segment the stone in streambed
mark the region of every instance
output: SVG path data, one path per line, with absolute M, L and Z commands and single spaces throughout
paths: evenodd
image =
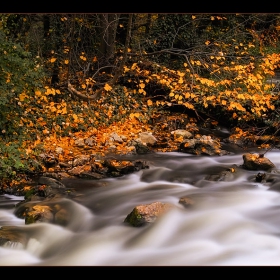
M 165 213 L 169 210 L 176 206 L 173 205 L 168 203 L 157 202 L 152 203 L 144 205 L 139 205 L 134 208 L 130 214 L 128 214 L 124 221 L 124 222 L 129 224 L 135 227 L 140 227 L 144 225 L 155 222 L 157 218 Z
M 247 154 L 243 154 L 243 159 L 244 163 L 243 164 L 243 168 L 250 170 L 270 170 L 276 167 L 275 166 L 268 158 L 267 158 L 262 155 L 255 153 L 245 153 Z

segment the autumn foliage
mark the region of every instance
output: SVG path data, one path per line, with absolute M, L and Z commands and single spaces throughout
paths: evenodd
M 109 25 L 110 15 L 52 15 L 1 15 L 0 39 L 1 95 L 0 175 L 3 179 L 3 184 L 17 180 L 23 180 L 25 174 L 46 171 L 39 161 L 39 153 L 51 153 L 58 147 L 63 148 L 63 153 L 58 156 L 62 159 L 71 159 L 82 151 L 73 144 L 78 137 L 95 137 L 95 144 L 90 152 L 103 155 L 107 152 L 106 142 L 111 132 L 116 132 L 130 139 L 136 138 L 139 132 L 150 131 L 157 134 L 156 128 L 166 132 L 169 137 L 172 128 L 163 122 L 158 128 L 151 123 L 154 118 L 162 114 L 168 114 L 177 108 L 181 114 L 189 115 L 189 123 L 194 124 L 203 121 L 206 115 L 216 124 L 221 123 L 236 131 L 236 135 L 249 135 L 253 133 L 277 133 L 279 128 L 279 106 L 277 84 L 273 79 L 275 72 L 280 66 L 279 44 L 280 20 L 278 15 L 204 15 L 159 15 L 155 14 L 115 15 Z M 124 144 L 119 144 L 116 148 L 118 153 L 129 153 L 129 148 Z M 69 92 L 66 85 L 70 81 L 82 98 Z M 104 41 L 105 36 L 113 35 L 116 40 L 110 43 Z M 35 39 L 34 31 L 42 39 L 39 44 Z M 98 91 L 101 95 L 94 95 Z

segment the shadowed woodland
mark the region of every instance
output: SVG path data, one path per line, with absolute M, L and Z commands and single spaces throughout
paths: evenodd
M 226 126 L 237 139 L 243 137 L 266 136 L 269 141 L 264 141 L 260 147 L 270 149 L 274 145 L 272 140 L 279 136 L 279 94 L 277 74 L 280 64 L 280 14 L 1 14 L 0 19 L 0 65 L 1 69 L 0 98 L 0 166 L 1 188 L 5 189 L 27 181 L 29 176 L 51 170 L 42 164 L 40 154 L 53 154 L 58 147 L 64 150 L 59 155 L 59 160 L 72 159 L 81 153 L 74 141 L 80 137 L 94 137 L 94 144 L 89 152 L 95 156 L 104 156 L 107 151 L 106 141 L 109 133 L 115 132 L 126 136 L 128 141 L 134 139 L 139 132 L 149 131 L 160 137 L 170 136 L 172 130 L 187 127 L 196 131 L 196 126 L 208 123 L 213 127 Z M 118 154 L 128 154 L 127 145 L 120 144 L 115 148 Z M 175 148 L 171 145 L 158 150 L 166 153 Z

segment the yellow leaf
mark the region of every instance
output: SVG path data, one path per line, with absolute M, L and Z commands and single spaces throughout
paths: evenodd
M 190 103 L 187 102 L 183 103 L 185 107 L 189 108 L 190 109 L 194 109 L 194 106 Z
M 27 191 L 31 189 L 31 186 L 26 186 L 22 189 L 25 191 Z
M 33 150 L 29 147 L 26 149 L 25 150 L 26 154 L 29 155 L 32 151 Z
M 51 94 L 52 93 L 50 89 L 47 89 L 45 93 L 47 95 Z
M 19 100 L 22 101 L 24 101 L 26 97 L 27 98 L 28 97 L 25 93 L 21 93 L 19 96 Z
M 211 16 L 211 20 L 214 20 L 216 18 L 213 16 Z
M 56 61 L 56 57 L 55 59 L 54 57 L 50 59 L 50 62 L 53 63 Z
M 43 102 L 48 102 L 48 98 L 47 100 L 46 96 L 42 96 L 40 100 L 45 101 Z
M 35 90 L 35 95 L 39 97 L 41 96 L 41 93 L 38 89 L 36 92 Z
M 152 106 L 153 105 L 153 101 L 149 99 L 147 102 L 148 107 L 149 106 Z
M 143 83 L 139 84 L 140 88 L 142 88 L 142 89 L 146 86 L 144 85 L 146 84 Z
M 197 17 L 193 15 L 192 14 L 192 19 L 195 19 Z
M 40 212 L 51 211 L 51 208 L 49 206 L 45 206 L 35 205 L 37 206 L 33 206 L 33 210 L 36 211 Z
M 65 60 L 64 63 L 67 64 L 69 63 L 69 60 Z
M 61 114 L 67 114 L 67 108 L 65 107 L 61 110 Z
M 136 69 L 137 65 L 137 63 L 133 63 L 132 67 L 131 65 L 131 70 L 132 70 Z
M 78 116 L 75 114 L 72 115 L 72 116 L 74 120 L 74 122 L 79 122 Z
M 181 77 L 182 77 L 186 74 L 185 73 L 178 71 L 177 70 L 177 74 Z
M 86 85 L 84 84 L 83 83 L 81 87 L 84 89 L 86 88 Z
M 124 73 L 128 72 L 130 69 L 126 66 L 124 66 Z
M 108 91 L 112 90 L 112 87 L 108 84 L 106 83 L 104 87 L 105 90 Z

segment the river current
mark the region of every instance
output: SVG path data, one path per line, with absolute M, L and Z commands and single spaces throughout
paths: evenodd
M 7 242 L 0 250 L 0 266 L 7 266 L 275 266 L 280 266 L 280 191 L 271 190 L 269 184 L 257 182 L 254 179 L 258 171 L 239 170 L 232 181 L 211 181 L 205 179 L 207 175 L 216 174 L 235 165 L 239 166 L 243 165 L 242 150 L 229 155 L 209 157 L 172 152 L 168 153 L 158 153 L 141 157 L 149 162 L 151 167 L 123 177 L 96 181 L 74 180 L 65 183 L 76 188 L 82 194 L 73 200 L 64 199 L 72 210 L 72 222 L 66 227 L 45 223 L 25 225 L 24 220 L 17 218 L 14 214 L 14 205 L 24 198 L 6 195 L 0 196 L 0 226 L 16 226 L 27 235 L 27 246 Z M 123 223 L 125 218 L 138 204 L 149 204 L 156 201 L 173 203 L 176 207 L 147 226 L 136 228 Z M 280 150 L 272 150 L 264 155 L 280 170 Z M 178 202 L 181 197 L 189 197 L 194 203 L 193 207 L 186 208 Z

